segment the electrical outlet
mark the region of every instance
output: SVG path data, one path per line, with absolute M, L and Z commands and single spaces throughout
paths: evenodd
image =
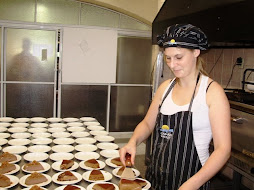
M 243 69 L 244 67 L 244 63 L 242 62 L 239 66 L 239 68 Z
M 242 69 L 244 66 L 244 61 L 242 57 L 238 57 L 236 61 L 236 63 L 239 67 L 240 68 Z

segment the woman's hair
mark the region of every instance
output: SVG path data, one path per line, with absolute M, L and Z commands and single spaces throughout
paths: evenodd
M 197 60 L 196 67 L 199 72 L 200 70 L 200 73 L 206 76 L 208 76 L 208 73 L 205 71 L 203 66 L 205 62 L 203 58 L 199 56 L 198 55 Z

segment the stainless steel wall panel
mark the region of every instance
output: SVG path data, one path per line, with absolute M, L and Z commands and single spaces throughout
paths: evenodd
M 143 119 L 148 109 L 151 96 L 151 87 L 129 86 L 115 86 L 111 87 L 111 94 L 110 115 L 109 130 L 112 132 L 122 132 L 133 131 L 138 123 Z
M 17 117 L 35 117 L 39 116 L 48 117 L 52 117 L 53 115 L 54 90 L 54 85 L 40 84 L 21 84 L 23 83 L 18 84 L 12 83 L 14 84 L 5 84 L 6 86 L 6 115 L 9 116 L 16 118 Z
M 147 38 L 122 37 L 118 37 L 117 68 L 117 83 L 120 84 L 150 84 L 151 82 L 152 74 L 151 76 L 152 68 L 151 59 L 152 51 L 151 40 Z
M 94 117 L 100 122 L 102 126 L 106 127 L 106 123 L 107 101 L 108 89 L 107 85 L 62 85 L 61 88 L 61 117 L 80 117 L 89 116 Z

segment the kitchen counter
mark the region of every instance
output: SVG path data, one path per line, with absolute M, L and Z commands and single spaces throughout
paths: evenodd
M 110 182 L 111 182 L 117 185 L 119 184 L 119 178 L 115 177 L 112 173 L 112 172 L 114 168 L 110 167 L 106 165 L 102 170 L 109 172 L 114 177 L 110 180 L 107 181 Z M 58 187 L 63 186 L 65 185 L 57 184 L 56 183 L 52 181 L 47 185 L 43 187 L 49 190 L 53 190 L 57 188 Z M 83 187 L 86 188 L 92 182 L 88 182 L 86 181 L 82 178 L 83 179 L 79 182 L 74 184 L 74 185 L 78 185 Z M 45 174 L 51 177 L 60 172 L 55 170 L 51 167 L 47 172 L 42 173 Z M 27 173 L 26 173 L 20 168 L 19 172 L 15 173 L 17 174 L 12 174 L 15 175 L 20 179 L 24 176 L 29 174 Z M 88 171 L 79 167 L 75 170 L 71 171 L 72 172 L 76 172 L 80 174 L 82 177 L 82 174 Z M 10 189 L 16 190 L 25 188 L 27 187 L 23 187 L 21 184 L 17 184 L 17 185 Z M 26 161 L 22 158 L 22 160 L 18 163 L 17 164 L 21 167 L 26 163 L 28 162 Z M 49 159 L 42 161 L 47 163 L 51 166 L 55 162 Z M 105 162 L 106 159 L 102 156 L 98 159 Z M 79 163 L 83 161 L 80 161 L 76 159 L 72 159 L 79 164 Z M 23 157 L 24 154 L 20 155 Z
M 254 106 L 252 105 L 246 104 L 239 102 L 229 100 L 230 106 L 231 108 L 241 111 L 252 114 L 254 115 Z
M 236 104 L 231 104 L 231 118 L 232 144 L 232 148 L 236 150 L 254 158 L 254 140 L 253 142 L 254 136 L 254 114 L 251 112 L 254 112 L 253 108 L 254 106 L 250 106 L 246 105 L 243 106 L 238 103 L 234 103 Z
M 231 155 L 225 167 L 230 169 L 233 173 L 231 177 L 233 184 L 232 190 L 236 190 L 240 189 L 240 185 L 243 184 L 248 187 L 253 186 L 254 180 L 254 173 L 253 169 L 254 165 L 254 140 L 253 142 L 254 136 L 254 106 L 234 101 L 229 101 L 231 109 L 231 124 L 232 146 Z M 227 172 L 224 174 L 229 177 L 231 175 Z
M 95 150 L 99 155 L 98 160 L 105 162 L 105 167 L 100 170 L 104 170 L 107 174 L 105 176 L 112 175 L 112 179 L 107 180 L 107 182 L 111 182 L 118 186 L 120 178 L 114 175 L 116 171 L 115 168 L 110 165 L 112 164 L 107 164 L 106 160 L 112 158 L 112 156 L 118 154 L 117 150 L 110 149 L 110 147 L 106 148 L 108 157 L 100 152 L 105 148 L 100 148 L 99 145 L 97 150 Z M 87 189 L 87 186 L 92 183 L 85 180 L 85 179 L 82 175 L 89 170 L 87 170 L 82 168 L 79 164 L 85 159 L 84 155 L 82 160 L 75 157 L 73 159 L 79 166 L 76 170 L 72 171 L 79 173 L 82 177 L 81 181 L 75 184 L 83 187 Z M 30 175 L 22 170 L 22 166 L 29 162 L 24 159 L 25 154 L 29 153 L 29 150 L 25 151 L 20 151 L 19 155 L 21 156 L 21 160 L 16 164 L 20 166 L 20 170 L 15 173 L 10 175 L 16 176 L 20 179 L 25 176 Z M 61 143 L 56 143 L 57 137 L 53 136 L 49 137 L 53 142 L 45 144 L 51 147 L 51 149 L 54 145 L 63 144 L 69 145 L 74 147 L 79 144 L 76 139 L 80 137 L 80 131 L 78 136 L 74 135 L 73 133 L 69 131 L 70 135 L 68 138 L 74 139 L 74 143 L 69 144 L 65 141 Z M 51 165 L 56 161 L 51 160 L 50 155 L 56 151 L 51 150 L 46 153 L 50 156 L 47 159 L 40 161 L 48 163 L 51 166 L 49 170 L 43 173 L 51 177 L 55 175 L 61 173 L 54 169 Z M 63 184 L 59 184 L 52 181 L 48 185 L 44 186 L 45 189 L 52 190 L 65 185 Z M 87 126 L 82 126 L 84 130 L 88 135 L 82 137 L 87 137 L 94 138 L 93 134 Z M 26 138 L 32 141 L 25 145 L 27 148 L 36 145 L 32 140 L 36 138 L 33 136 Z M 10 140 L 15 139 L 11 136 L 7 138 L 7 142 L 4 144 L 2 144 L 2 148 L 1 153 L 5 147 L 11 146 L 8 144 Z M 14 190 L 22 189 L 26 188 L 19 183 L 10 189 Z M 27 128 L 29 133 L 33 134 L 30 129 L 39 129 L 39 127 L 31 127 L 31 125 L 29 122 L 29 126 L 23 128 Z M 10 135 L 14 134 L 7 130 L 14 127 L 9 126 L 6 130 L 1 132 L 2 134 L 9 133 Z M 49 134 L 54 127 L 42 127 L 45 128 Z M 81 151 L 74 149 L 71 153 L 75 156 L 75 154 Z M 68 132 L 69 128 L 67 126 L 64 131 Z M 102 141 L 98 141 L 93 144 L 98 146 L 98 143 Z M 114 141 L 105 141 L 114 143 Z M 113 151 L 117 151 L 114 155 Z M 21 149 L 16 149 L 17 152 Z M 62 158 L 57 158 L 61 161 Z M 60 132 L 55 132 L 59 134 L 60 136 Z M 0 128 L 5 128 L 1 126 Z M 75 129 L 80 129 L 79 127 Z

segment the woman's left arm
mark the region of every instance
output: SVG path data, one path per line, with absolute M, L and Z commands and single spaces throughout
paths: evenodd
M 217 83 L 213 82 L 209 89 L 207 93 L 207 103 L 209 107 L 209 116 L 212 129 L 213 138 L 214 150 L 202 168 L 193 176 L 180 187 L 179 190 L 196 190 L 205 183 L 213 177 L 225 164 L 230 157 L 231 147 L 231 135 L 230 106 L 228 100 L 222 87 Z

